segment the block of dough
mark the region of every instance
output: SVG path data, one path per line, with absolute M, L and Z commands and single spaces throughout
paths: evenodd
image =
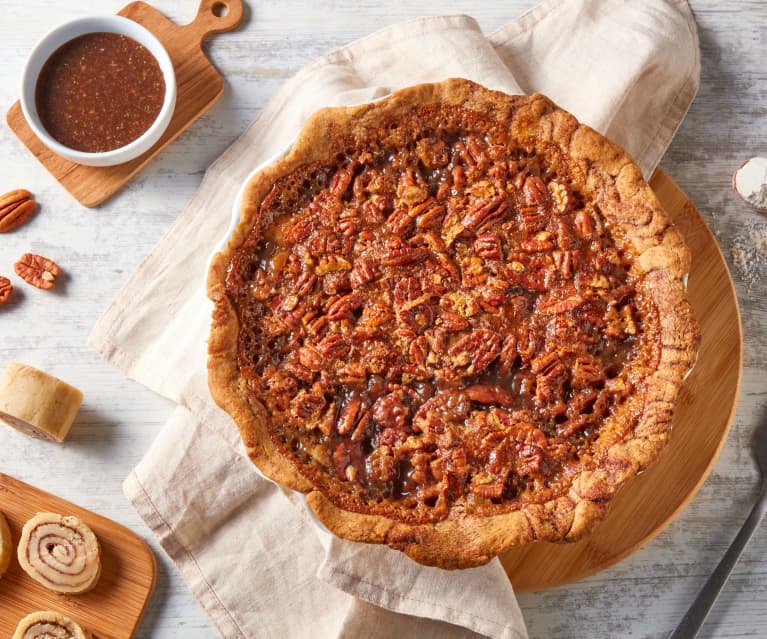
M 29 614 L 20 621 L 17 627 L 12 639 L 92 639 L 91 634 L 85 630 L 77 623 L 65 615 L 52 611 L 42 611 Z
M 61 442 L 66 438 L 82 403 L 83 395 L 78 389 L 56 378 L 34 368 L 15 362 L 9 362 L 0 383 L 0 421 L 30 436 Z
M 96 536 L 88 526 L 74 516 L 64 516 L 53 513 L 38 513 L 26 523 L 23 528 L 17 551 L 18 560 L 23 570 L 33 579 L 50 590 L 64 594 L 80 594 L 92 589 L 98 580 L 101 571 L 100 550 Z
M 11 534 L 6 520 L 1 511 L 0 513 L 0 577 L 5 573 L 9 565 L 12 554 Z

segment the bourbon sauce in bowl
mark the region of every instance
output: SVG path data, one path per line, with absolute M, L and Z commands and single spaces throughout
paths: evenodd
M 93 32 L 76 37 L 56 49 L 45 62 L 39 74 L 35 88 L 35 106 L 42 125 L 51 137 L 68 148 L 89 153 L 112 151 L 133 142 L 147 131 L 160 114 L 166 91 L 165 81 L 159 63 L 146 47 L 134 39 L 123 34 L 108 32 Z

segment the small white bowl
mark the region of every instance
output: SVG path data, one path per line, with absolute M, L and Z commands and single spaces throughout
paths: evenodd
M 22 75 L 21 88 L 21 107 L 28 124 L 37 137 L 52 151 L 63 158 L 79 164 L 91 166 L 110 166 L 124 163 L 139 156 L 151 148 L 162 136 L 171 120 L 175 106 L 177 89 L 175 75 L 170 57 L 160 41 L 144 27 L 129 19 L 119 16 L 95 16 L 75 20 L 64 24 L 51 31 L 40 40 L 28 56 Z M 79 36 L 94 32 L 110 32 L 128 36 L 145 46 L 157 61 L 163 74 L 165 85 L 165 96 L 160 112 L 152 124 L 141 136 L 124 146 L 106 152 L 84 152 L 69 148 L 53 138 L 43 126 L 37 112 L 35 94 L 37 79 L 44 64 L 57 49 L 67 42 Z

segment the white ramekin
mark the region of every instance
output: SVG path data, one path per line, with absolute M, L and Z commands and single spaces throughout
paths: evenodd
M 167 52 L 158 39 L 144 27 L 129 19 L 119 16 L 94 16 L 78 19 L 61 25 L 44 36 L 32 50 L 28 57 L 22 74 L 20 100 L 25 119 L 36 136 L 51 150 L 58 155 L 75 163 L 92 166 L 108 166 L 120 164 L 132 160 L 150 149 L 161 137 L 169 124 L 175 108 L 177 88 L 173 65 Z M 92 32 L 108 32 L 121 34 L 132 38 L 145 46 L 157 61 L 163 74 L 165 85 L 165 97 L 158 116 L 149 128 L 138 138 L 126 145 L 113 150 L 102 152 L 84 152 L 69 148 L 57 141 L 45 130 L 37 113 L 35 95 L 37 79 L 45 62 L 60 46 L 77 37 Z

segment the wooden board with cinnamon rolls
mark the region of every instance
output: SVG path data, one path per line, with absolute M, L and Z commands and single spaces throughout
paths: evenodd
M 12 552 L 7 570 L 0 579 L 0 637 L 11 637 L 24 616 L 40 611 L 54 611 L 62 618 L 70 618 L 91 634 L 102 639 L 130 639 L 134 634 L 155 584 L 156 565 L 152 552 L 145 543 L 127 528 L 78 506 L 8 476 L 0 473 L 0 510 L 8 524 Z M 71 567 L 78 570 L 78 575 L 68 575 L 66 569 L 59 573 L 60 566 L 46 563 L 46 557 L 31 557 L 23 566 L 17 555 L 28 557 L 28 552 L 44 551 L 49 539 L 51 547 L 58 542 L 51 537 L 54 528 L 60 528 L 60 536 L 82 538 L 82 557 L 75 556 Z M 87 581 L 87 587 L 76 587 L 83 580 Z M 75 555 L 80 551 L 74 543 L 72 548 Z M 90 564 L 95 553 L 97 565 Z

